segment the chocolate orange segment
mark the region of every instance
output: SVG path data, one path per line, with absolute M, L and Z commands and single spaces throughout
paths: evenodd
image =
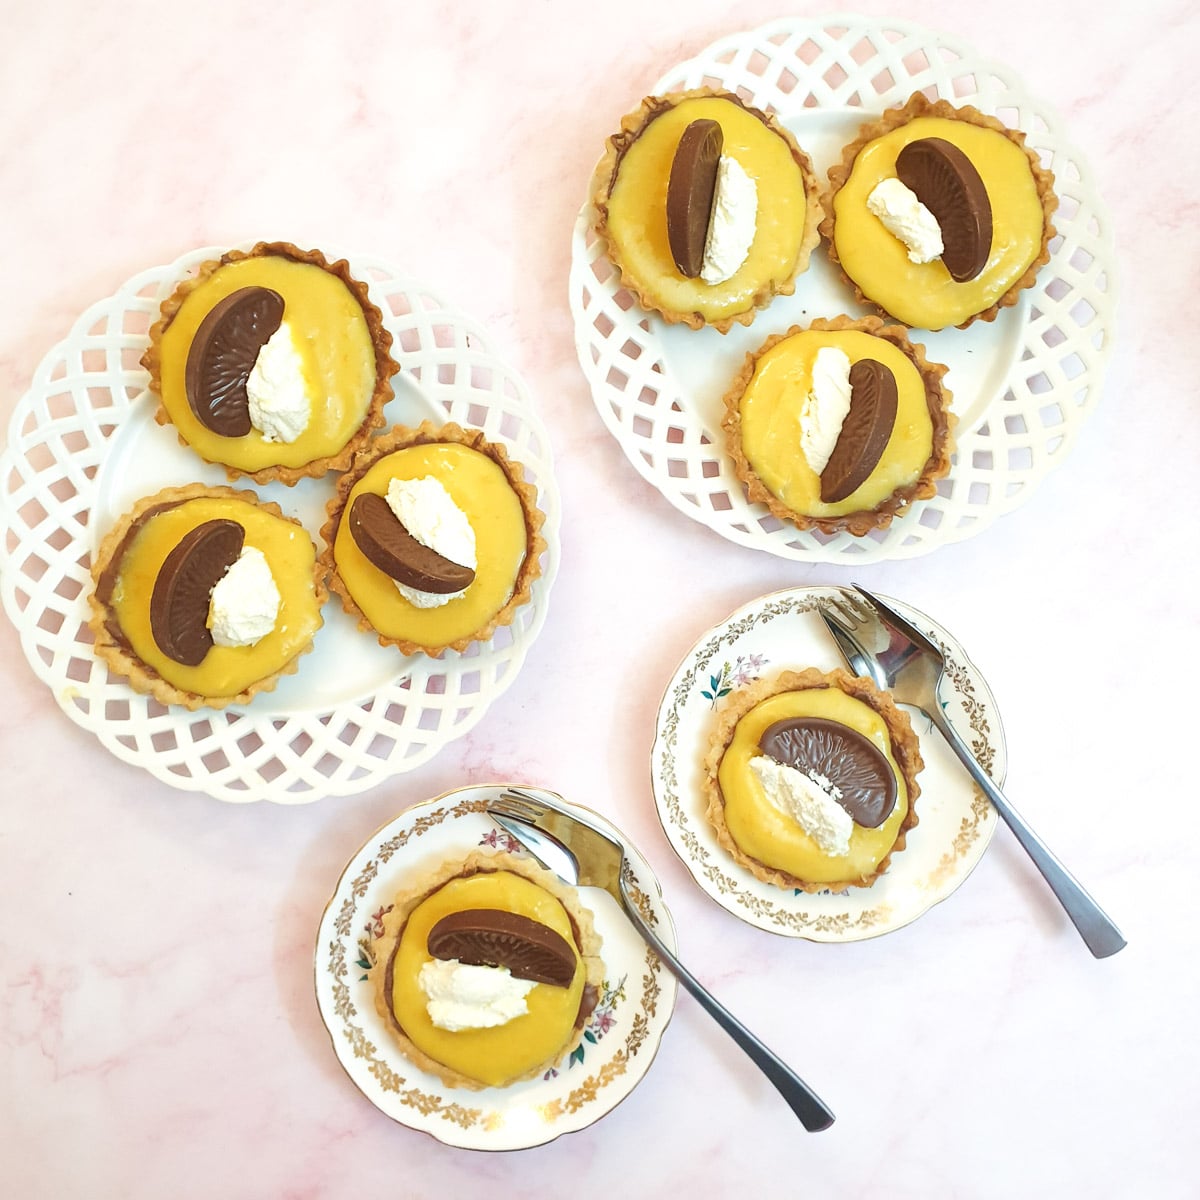
M 868 478 L 883 454 L 895 424 L 898 402 L 898 390 L 895 376 L 887 365 L 873 359 L 861 359 L 852 364 L 850 372 L 851 402 L 834 449 L 820 477 L 820 492 L 823 503 L 835 503 L 848 497 Z
M 199 666 L 214 644 L 207 622 L 212 590 L 240 554 L 244 543 L 245 531 L 237 521 L 215 518 L 192 529 L 167 556 L 156 578 L 150 601 L 151 632 L 158 647 L 172 660 L 188 667 Z
M 278 293 L 266 287 L 252 286 L 239 289 L 217 303 L 201 323 L 189 348 L 185 371 L 185 390 L 189 405 L 199 422 L 220 437 L 243 437 L 252 430 L 246 384 L 262 347 L 279 328 L 284 314 L 284 300 Z
M 374 493 L 363 492 L 357 497 L 351 507 L 348 520 L 351 536 L 368 561 L 398 582 L 423 592 L 441 595 L 462 591 L 474 581 L 475 571 L 470 567 L 455 563 L 413 537 L 394 513 L 384 498 Z
M 858 825 L 875 829 L 890 815 L 897 801 L 897 782 L 887 759 L 867 737 L 855 730 L 826 718 L 802 717 L 776 721 L 764 731 L 758 744 L 762 752 L 777 762 L 810 775 L 820 775 L 841 791 L 836 800 Z
M 673 159 L 668 185 L 666 208 L 668 240 L 676 267 L 684 277 L 697 278 L 701 272 L 715 195 L 717 172 L 723 144 L 723 133 L 720 123 L 710 119 L 697 119 L 688 125 L 681 136 Z
M 971 160 L 959 147 L 942 138 L 925 138 L 908 143 L 895 160 L 897 176 L 933 214 L 941 229 L 943 241 L 942 260 L 955 282 L 966 282 L 978 276 L 986 265 L 991 252 L 992 214 L 986 187 Z
M 576 955 L 570 944 L 559 933 L 528 917 L 501 909 L 481 908 L 451 913 L 437 921 L 428 934 L 427 949 L 437 959 L 455 959 L 466 964 L 506 967 L 514 977 L 568 988 L 574 979 L 577 961 Z

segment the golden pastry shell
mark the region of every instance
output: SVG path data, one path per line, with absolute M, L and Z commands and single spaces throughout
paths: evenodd
M 792 133 L 772 114 L 754 107 L 732 92 L 709 88 L 698 88 L 685 91 L 645 97 L 637 109 L 622 118 L 620 130 L 606 139 L 605 150 L 592 176 L 590 195 L 595 212 L 594 230 L 607 246 L 608 256 L 619 272 L 621 285 L 635 295 L 642 308 L 659 313 L 666 322 L 698 329 L 708 326 L 726 334 L 735 324 L 750 325 L 760 310 L 767 306 L 775 296 L 794 294 L 797 277 L 807 269 L 812 252 L 820 242 L 819 226 L 821 219 L 820 186 L 809 155 L 800 147 Z M 797 254 L 796 265 L 789 279 L 779 282 L 768 281 L 755 295 L 746 310 L 711 322 L 698 312 L 684 312 L 663 307 L 645 292 L 636 276 L 628 270 L 609 234 L 609 199 L 625 153 L 654 119 L 686 100 L 705 98 L 722 99 L 730 102 L 759 118 L 768 129 L 783 140 L 801 171 L 806 199 L 806 213 Z
M 909 340 L 906 327 L 886 323 L 879 317 L 852 318 L 841 314 L 831 319 L 818 318 L 806 327 L 795 325 L 782 334 L 772 335 L 754 351 L 748 353 L 724 398 L 725 411 L 722 420 L 728 451 L 750 502 L 765 504 L 773 516 L 792 523 L 799 529 L 817 529 L 826 535 L 844 531 L 857 538 L 886 527 L 916 500 L 932 498 L 937 492 L 937 480 L 949 474 L 957 419 L 950 407 L 952 395 L 944 383 L 947 366 L 929 361 L 922 346 Z M 777 344 L 807 329 L 813 331 L 860 331 L 890 341 L 912 361 L 925 383 L 926 401 L 932 424 L 931 452 L 917 480 L 896 490 L 874 508 L 833 516 L 811 516 L 793 511 L 763 483 L 747 459 L 742 445 L 740 402 L 752 378 L 759 359 Z
M 931 101 L 922 92 L 915 92 L 903 106 L 886 110 L 879 118 L 862 125 L 854 139 L 843 148 L 841 161 L 830 167 L 828 174 L 829 186 L 821 195 L 821 206 L 824 212 L 819 228 L 826 242 L 831 263 L 837 266 L 844 282 L 853 289 L 856 299 L 865 306 L 876 310 L 892 320 L 898 320 L 862 291 L 856 282 L 842 270 L 834 239 L 835 225 L 834 197 L 849 177 L 858 154 L 870 142 L 919 117 L 931 117 L 965 121 L 1002 134 L 1024 151 L 1043 207 L 1043 224 L 1041 246 L 1032 263 L 991 306 L 969 316 L 955 327 L 966 328 L 977 320 L 993 322 L 1003 308 L 1015 305 L 1022 291 L 1034 285 L 1038 272 L 1049 260 L 1049 244 L 1057 232 L 1051 219 L 1058 206 L 1053 173 L 1043 166 L 1037 154 L 1026 145 L 1026 136 L 1022 131 L 1011 129 L 996 118 L 970 105 L 955 106 L 942 99 Z
M 906 713 L 870 681 L 837 668 L 825 673 L 814 667 L 761 678 L 732 695 L 720 711 L 703 760 L 703 795 L 706 805 L 705 814 L 723 849 L 740 865 L 761 881 L 785 889 L 800 889 L 808 893 L 839 892 L 851 887 L 869 887 L 888 870 L 892 856 L 905 848 L 907 833 L 920 822 L 915 809 L 920 790 L 917 776 L 924 766 L 917 737 Z M 871 874 L 861 878 L 830 882 L 805 881 L 783 870 L 769 866 L 745 853 L 735 841 L 725 821 L 723 796 L 717 772 L 740 720 L 760 702 L 781 693 L 833 687 L 875 709 L 887 727 L 894 761 L 901 772 L 908 794 L 908 810 L 900 825 L 895 842 Z
M 428 421 L 415 428 L 400 426 L 378 436 L 355 455 L 346 473 L 338 479 L 336 493 L 326 505 L 327 519 L 320 532 L 324 543 L 319 558 L 327 571 L 330 589 L 339 596 L 344 610 L 356 620 L 359 630 L 375 633 L 381 646 L 395 646 L 405 655 L 422 652 L 438 658 L 448 649 L 462 651 L 473 643 L 487 640 L 501 627 L 511 624 L 519 608 L 531 599 L 533 583 L 541 574 L 541 556 L 548 546 L 540 531 L 546 518 L 538 506 L 536 488 L 525 481 L 523 467 L 509 456 L 503 444 L 489 442 L 481 431 L 462 428 L 454 422 L 440 426 Z M 338 571 L 334 550 L 337 532 L 353 487 L 377 460 L 406 447 L 438 443 L 458 443 L 489 456 L 501 469 L 520 502 L 526 525 L 526 552 L 508 601 L 484 626 L 470 634 L 443 645 L 428 645 L 405 639 L 391 638 L 377 631 L 355 600 Z
M 570 917 L 585 971 L 585 988 L 590 987 L 599 995 L 604 980 L 604 965 L 600 956 L 602 941 L 590 910 L 581 903 L 578 892 L 549 871 L 526 859 L 499 852 L 474 850 L 464 858 L 450 859 L 414 878 L 399 891 L 389 911 L 382 916 L 383 931 L 373 942 L 372 965 L 368 972 L 376 1009 L 392 1038 L 406 1056 L 422 1070 L 437 1077 L 448 1086 L 479 1090 L 489 1086 L 436 1060 L 413 1043 L 394 1018 L 385 984 L 387 965 L 413 909 L 453 879 L 498 871 L 510 872 L 536 884 L 560 902 Z M 561 1061 L 581 1043 L 587 1021 L 580 1021 L 572 1036 L 553 1057 L 507 1083 L 536 1078 Z
M 305 477 L 319 477 L 329 472 L 345 470 L 357 449 L 366 444 L 373 432 L 384 424 L 383 407 L 392 396 L 391 377 L 401 369 L 391 355 L 392 335 L 384 326 L 381 310 L 369 299 L 367 286 L 352 276 L 346 259 L 331 261 L 319 250 L 303 250 L 289 242 L 260 242 L 247 251 L 229 250 L 219 258 L 201 263 L 195 274 L 180 281 L 161 306 L 159 319 L 149 328 L 150 344 L 140 362 L 150 373 L 149 388 L 160 401 L 154 417 L 159 425 L 172 424 L 171 418 L 161 400 L 162 337 L 189 295 L 223 266 L 248 258 L 275 256 L 318 267 L 337 277 L 349 290 L 362 309 L 374 349 L 375 363 L 375 385 L 361 424 L 342 449 L 333 455 L 319 457 L 297 467 L 274 465 L 250 473 L 217 459 L 212 460 L 225 469 L 228 479 L 235 481 L 244 476 L 260 484 L 277 481 L 291 487 Z M 179 443 L 198 453 L 180 432 Z
M 224 498 L 246 502 L 279 519 L 303 528 L 300 522 L 286 515 L 276 503 L 265 501 L 250 491 L 220 486 L 188 485 L 167 488 L 140 500 L 122 516 L 102 540 L 92 563 L 93 590 L 88 594 L 89 624 L 93 634 L 95 654 L 115 673 L 125 677 L 132 688 L 167 705 L 178 705 L 193 711 L 202 708 L 221 709 L 233 704 L 246 705 L 255 695 L 273 690 L 282 676 L 297 672 L 300 658 L 312 649 L 312 640 L 276 672 L 257 681 L 239 693 L 226 697 L 210 697 L 182 689 L 166 680 L 135 654 L 122 634 L 107 601 L 108 580 L 118 574 L 127 543 L 142 525 L 157 513 L 198 498 Z M 328 598 L 324 568 L 318 556 L 314 565 L 314 591 L 318 612 Z

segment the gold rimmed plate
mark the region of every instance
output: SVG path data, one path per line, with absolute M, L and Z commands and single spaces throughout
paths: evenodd
M 845 595 L 840 587 L 808 586 L 772 593 L 752 601 L 703 634 L 682 661 L 668 685 L 659 708 L 650 770 L 657 810 L 668 839 L 701 888 L 719 904 L 746 922 L 772 932 L 826 943 L 867 939 L 902 927 L 954 892 L 978 863 L 996 826 L 996 814 L 928 720 L 910 711 L 926 766 L 919 777 L 918 825 L 908 833 L 906 848 L 893 856 L 888 871 L 870 887 L 814 894 L 761 882 L 724 852 L 705 816 L 701 765 L 722 702 L 731 692 L 766 674 L 809 667 L 825 670 L 846 666 L 820 617 L 820 609 Z M 939 696 L 945 712 L 994 780 L 1002 784 L 1007 762 L 1001 718 L 986 680 L 947 631 L 923 613 L 891 597 L 885 598 L 943 646 L 948 665 Z
M 408 877 L 430 869 L 450 857 L 484 847 L 526 857 L 527 853 L 489 818 L 485 809 L 511 784 L 497 783 L 461 788 L 412 807 L 374 834 L 348 863 L 326 908 L 316 937 L 315 982 L 318 1005 L 338 1059 L 352 1081 L 375 1106 L 401 1124 L 428 1133 L 449 1146 L 485 1150 L 511 1150 L 535 1146 L 591 1125 L 627 1096 L 647 1072 L 673 1011 L 678 986 L 608 895 L 596 887 L 578 889 L 603 941 L 604 984 L 579 1048 L 541 1078 L 477 1091 L 451 1087 L 415 1066 L 397 1049 L 376 1010 L 367 975 L 383 914 Z M 573 806 L 554 793 L 522 784 L 520 788 L 602 828 L 626 846 L 642 913 L 671 948 L 675 946 L 674 928 L 653 870 L 626 838 L 599 814 Z

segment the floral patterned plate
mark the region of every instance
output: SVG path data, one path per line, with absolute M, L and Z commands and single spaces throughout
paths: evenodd
M 318 1005 L 339 1061 L 357 1087 L 390 1118 L 454 1147 L 506 1151 L 534 1146 L 592 1124 L 628 1095 L 648 1070 L 673 1011 L 677 985 L 604 890 L 579 889 L 603 940 L 601 953 L 606 969 L 602 995 L 579 1048 L 541 1079 L 477 1091 L 451 1088 L 416 1067 L 396 1048 L 375 1008 L 365 975 L 372 963 L 372 944 L 391 899 L 408 873 L 419 872 L 483 845 L 520 855 L 527 854 L 485 814 L 487 805 L 509 785 L 500 783 L 462 788 L 413 807 L 373 835 L 348 864 L 325 911 L 317 936 L 315 977 Z M 595 823 L 626 844 L 637 885 L 638 908 L 671 948 L 675 946 L 674 928 L 657 880 L 646 861 L 612 825 L 593 812 L 570 805 L 554 793 L 522 784 L 523 788 Z
M 660 819 L 672 845 L 703 890 L 734 915 L 766 931 L 823 942 L 852 941 L 876 936 L 903 927 L 955 890 L 979 861 L 996 825 L 996 814 L 929 721 L 910 711 L 925 763 L 917 809 L 919 823 L 908 835 L 906 849 L 894 856 L 887 872 L 871 888 L 851 888 L 836 894 L 782 889 L 758 880 L 723 851 L 704 815 L 702 761 L 721 700 L 734 689 L 765 674 L 787 669 L 846 667 L 819 614 L 819 608 L 844 594 L 840 588 L 815 586 L 780 591 L 752 601 L 705 634 L 689 652 L 671 680 L 660 706 L 652 757 L 652 783 Z M 995 781 L 1003 783 L 1007 760 L 1000 716 L 986 682 L 962 650 L 938 624 L 909 605 L 884 597 L 941 644 L 949 666 L 941 686 L 941 706 Z

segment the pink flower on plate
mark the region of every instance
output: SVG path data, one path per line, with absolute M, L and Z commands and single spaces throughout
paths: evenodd
M 387 913 L 391 911 L 392 905 L 382 907 L 372 914 L 366 928 L 369 934 L 374 938 L 378 938 L 382 937 L 384 933 L 383 918 Z
M 493 829 L 482 835 L 479 844 L 488 846 L 493 849 L 500 849 L 509 853 L 518 853 L 521 849 L 520 843 L 507 832 Z
M 731 674 L 731 680 L 735 685 L 742 686 L 757 678 L 761 673 L 766 664 L 766 657 L 757 653 L 745 656 L 738 656 Z

